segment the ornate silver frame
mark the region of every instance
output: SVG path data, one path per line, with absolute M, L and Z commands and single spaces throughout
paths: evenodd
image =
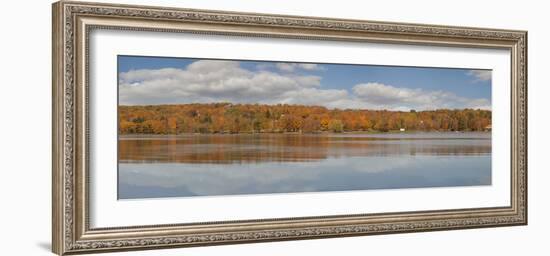
M 90 252 L 209 245 L 349 236 L 503 226 L 527 225 L 527 31 L 520 31 L 381 22 L 263 14 L 104 4 L 62 1 L 53 4 L 53 221 L 53 251 L 60 255 Z M 87 107 L 88 91 L 88 34 L 95 29 L 136 30 L 166 32 L 178 32 L 280 38 L 295 38 L 311 40 L 338 40 L 349 41 L 507 49 L 511 51 L 512 118 L 511 127 L 511 206 L 505 207 L 369 214 L 238 221 L 95 229 L 89 227 L 88 172 L 88 111 Z

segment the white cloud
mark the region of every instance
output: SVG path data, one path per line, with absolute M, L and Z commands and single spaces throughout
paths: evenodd
M 475 78 L 474 82 L 486 81 L 490 81 L 492 77 L 492 71 L 490 70 L 472 70 L 467 72 L 467 75 L 471 76 Z
M 367 83 L 355 85 L 351 90 L 341 89 L 321 89 L 321 77 L 288 72 L 273 72 L 265 69 L 249 70 L 241 67 L 238 61 L 228 61 L 202 60 L 193 63 L 184 68 L 142 69 L 119 73 L 119 99 L 121 105 L 174 104 L 221 102 L 275 104 L 282 103 L 312 105 L 320 105 L 330 108 L 350 108 L 373 109 L 404 110 L 414 109 L 419 110 L 443 108 L 475 108 L 490 109 L 490 102 L 486 99 L 473 99 L 461 97 L 451 93 L 442 91 L 426 91 L 419 89 L 400 88 L 379 83 Z M 315 64 L 297 64 L 291 63 L 292 69 L 319 69 Z
M 298 65 L 301 69 L 308 70 L 318 70 L 322 68 L 316 64 L 298 64 Z
M 302 88 L 304 89 L 289 91 L 283 94 L 281 103 L 291 104 L 314 105 L 321 105 L 330 106 L 326 104 L 333 102 L 344 99 L 348 98 L 350 96 L 346 90 L 328 89 L 308 88 Z
M 309 70 L 307 71 L 319 70 L 322 68 L 316 64 L 293 63 L 276 63 L 275 66 L 280 70 L 286 72 L 293 72 L 298 69 Z
M 368 83 L 364 84 L 359 84 L 353 87 L 353 92 L 355 96 L 365 101 L 378 106 L 378 108 L 404 110 L 413 109 L 422 110 L 444 108 L 473 108 L 490 109 L 490 102 L 486 99 L 482 98 L 476 99 L 472 99 L 458 96 L 453 93 L 442 91 L 427 91 L 420 89 L 401 88 L 379 83 Z
M 121 73 L 119 77 L 120 91 L 120 102 L 125 105 L 144 104 L 158 104 L 224 101 L 248 103 L 252 102 L 269 103 L 280 101 L 283 96 L 290 91 L 294 91 L 311 88 L 319 88 L 321 77 L 308 75 L 280 74 L 263 70 L 254 72 L 241 68 L 238 62 L 230 61 L 221 61 L 203 60 L 194 62 L 183 69 L 170 68 L 133 70 Z

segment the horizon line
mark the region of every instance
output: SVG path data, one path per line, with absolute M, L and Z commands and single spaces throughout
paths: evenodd
M 329 108 L 325 106 L 319 105 L 290 104 L 286 103 L 267 104 L 265 103 L 240 103 L 222 102 L 218 102 L 202 103 L 199 102 L 195 103 L 180 103 L 168 104 L 164 103 L 160 104 L 128 105 L 118 104 L 117 107 L 143 107 L 166 106 L 172 106 L 195 105 L 231 105 L 252 106 L 256 105 L 273 106 L 283 106 L 312 107 L 323 108 L 329 110 L 355 110 L 378 111 L 405 112 L 412 112 L 410 111 L 420 112 L 437 111 L 444 110 L 457 111 L 464 110 L 487 111 L 491 112 L 493 111 L 488 109 L 474 108 L 443 108 L 419 110 L 414 109 L 406 110 L 375 109 L 359 108 Z

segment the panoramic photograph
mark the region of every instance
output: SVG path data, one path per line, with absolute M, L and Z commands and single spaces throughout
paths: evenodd
M 325 192 L 470 186 L 491 186 L 491 78 L 492 70 L 321 63 L 300 63 L 265 61 L 154 57 L 120 55 L 118 59 L 118 198 L 123 199 Z

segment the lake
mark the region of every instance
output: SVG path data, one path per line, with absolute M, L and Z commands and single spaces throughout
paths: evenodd
M 338 191 L 435 187 L 491 185 L 491 132 L 430 132 L 426 133 L 336 134 L 199 134 L 147 136 L 143 135 L 125 135 L 119 137 L 119 163 L 118 198 L 123 199 L 257 194 Z

